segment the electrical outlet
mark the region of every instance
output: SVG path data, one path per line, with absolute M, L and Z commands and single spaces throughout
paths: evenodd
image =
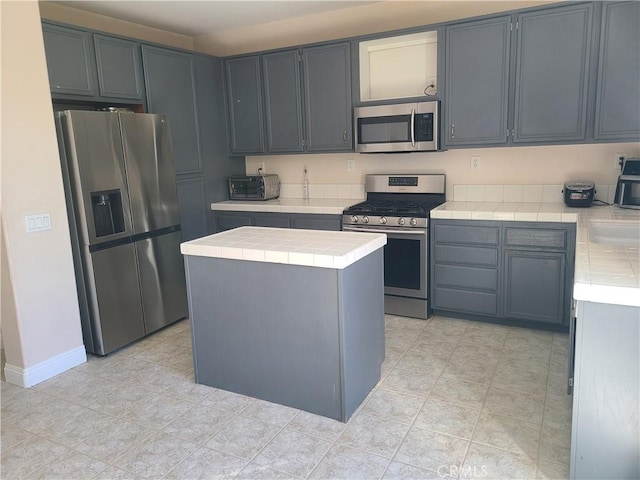
M 622 163 L 625 158 L 626 158 L 626 154 L 622 153 L 616 152 L 613 164 L 613 168 L 617 170 L 621 170 Z
M 355 169 L 355 159 L 349 159 L 347 162 L 347 171 L 349 172 L 353 172 Z
M 265 162 L 263 161 L 258 161 L 257 164 L 257 169 L 259 174 L 265 174 L 266 172 L 265 166 Z
M 471 156 L 470 161 L 470 166 L 471 170 L 476 170 L 480 169 L 480 156 Z

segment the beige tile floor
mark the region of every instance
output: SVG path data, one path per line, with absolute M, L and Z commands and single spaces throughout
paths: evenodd
M 105 358 L 90 357 L 88 362 L 28 390 L 1 382 L 1 479 L 224 479 L 438 479 L 450 477 L 464 479 L 567 479 L 572 401 L 565 393 L 567 335 L 435 317 L 427 321 L 386 316 L 387 353 L 380 382 L 347 424 L 293 409 L 193 383 L 189 325 L 185 320 Z

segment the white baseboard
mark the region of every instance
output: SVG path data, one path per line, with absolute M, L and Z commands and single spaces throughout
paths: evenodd
M 14 384 L 26 388 L 30 387 L 70 369 L 87 361 L 86 353 L 84 345 L 75 348 L 33 366 L 25 368 L 15 366 L 9 364 L 5 364 L 4 372 L 7 383 Z

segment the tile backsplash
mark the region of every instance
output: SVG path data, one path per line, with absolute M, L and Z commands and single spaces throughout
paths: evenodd
M 365 192 L 364 185 L 360 184 L 323 184 L 309 183 L 309 198 L 344 199 L 361 199 L 365 198 Z M 296 183 L 282 183 L 280 195 L 283 198 L 303 198 L 303 185 Z
M 460 201 L 491 202 L 540 203 L 563 203 L 563 185 L 459 185 L 457 184 L 453 186 L 453 195 L 447 194 L 447 200 Z M 596 191 L 595 198 L 608 203 L 613 203 L 616 185 L 596 185 L 595 189 Z

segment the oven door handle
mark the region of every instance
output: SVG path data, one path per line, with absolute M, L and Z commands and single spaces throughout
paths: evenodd
M 427 231 L 426 229 L 416 229 L 408 230 L 392 229 L 363 228 L 344 226 L 341 228 L 345 231 L 364 233 L 380 233 L 394 235 L 425 235 Z

